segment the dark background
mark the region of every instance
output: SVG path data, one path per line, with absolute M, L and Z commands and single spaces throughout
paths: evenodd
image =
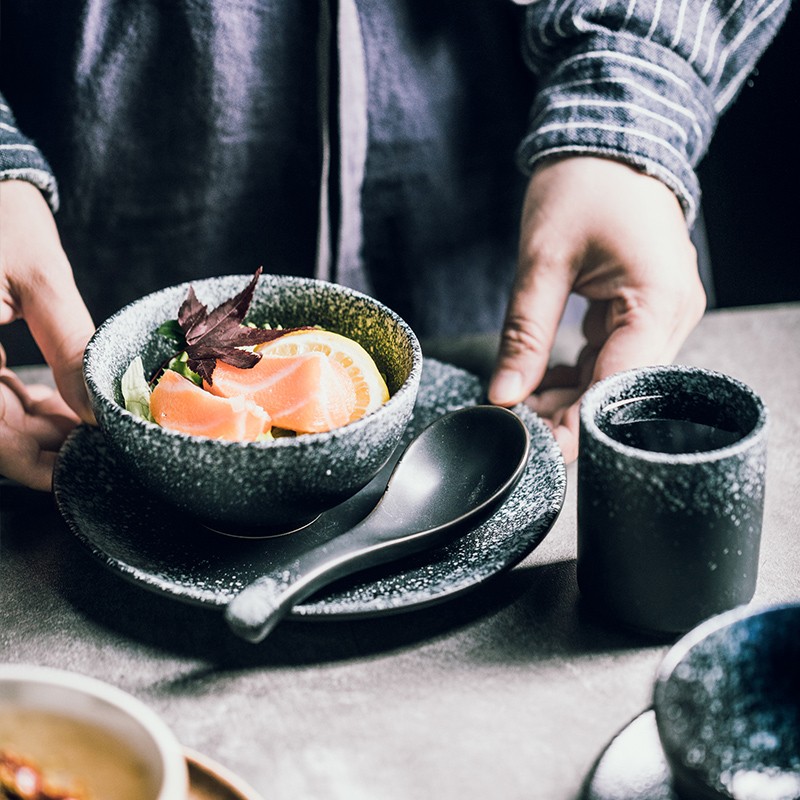
M 714 275 L 715 307 L 732 307 L 800 301 L 800 261 L 797 244 L 800 221 L 797 217 L 797 194 L 800 188 L 798 113 L 800 109 L 800 81 L 798 75 L 797 47 L 800 42 L 800 11 L 793 5 L 784 25 L 733 104 L 722 118 L 708 152 L 698 169 L 703 195 L 702 205 L 709 253 Z M 11 364 L 31 363 L 41 360 L 22 322 L 15 322 L 0 332 Z
M 703 208 L 718 307 L 755 305 L 800 300 L 800 262 L 797 245 L 799 229 L 797 193 L 800 189 L 798 114 L 800 110 L 800 86 L 798 66 L 798 45 L 800 41 L 800 12 L 794 4 L 776 39 L 760 60 L 757 69 L 721 120 L 707 155 L 698 168 L 703 194 Z

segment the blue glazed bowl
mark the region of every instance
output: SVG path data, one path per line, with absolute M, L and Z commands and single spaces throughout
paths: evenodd
M 84 358 L 84 377 L 97 421 L 120 464 L 147 491 L 153 492 L 214 528 L 244 535 L 270 535 L 298 529 L 360 490 L 375 476 L 398 444 L 413 410 L 421 376 L 422 354 L 415 333 L 396 313 L 372 298 L 336 284 L 298 277 L 261 275 L 246 319 L 255 323 L 285 326 L 317 325 L 355 339 L 372 355 L 388 386 L 391 398 L 375 411 L 352 424 L 327 432 L 261 442 L 230 442 L 171 431 L 130 414 L 124 407 L 119 380 L 134 357 L 141 356 L 148 375 L 174 353 L 174 344 L 156 331 L 163 322 L 174 319 L 190 287 L 188 283 L 160 290 L 126 306 L 101 325 L 88 344 Z M 191 284 L 202 304 L 212 309 L 244 288 L 252 276 L 227 276 L 195 281 Z
M 658 672 L 654 693 L 654 704 L 659 736 L 680 797 L 747 800 L 795 800 L 800 797 L 800 614 L 800 602 L 757 609 L 742 607 L 711 618 L 684 636 L 667 654 Z

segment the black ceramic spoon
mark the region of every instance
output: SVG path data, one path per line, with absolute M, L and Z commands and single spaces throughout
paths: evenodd
M 510 410 L 481 404 L 445 414 L 426 428 L 411 442 L 395 466 L 382 497 L 371 513 L 351 530 L 307 552 L 254 581 L 230 601 L 224 614 L 230 627 L 240 637 L 259 643 L 294 605 L 339 578 L 443 544 L 489 517 L 516 484 L 526 467 L 531 440 L 525 424 Z

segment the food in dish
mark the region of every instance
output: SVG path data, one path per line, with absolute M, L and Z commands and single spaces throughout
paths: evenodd
M 0 800 L 90 800 L 81 788 L 75 786 L 68 788 L 63 785 L 57 785 L 44 774 L 38 764 L 32 760 L 13 751 L 0 749 Z
M 261 270 L 257 271 L 249 287 L 211 311 L 199 303 L 191 287 L 176 319 L 161 326 L 158 331 L 174 340 L 180 351 L 158 370 L 148 382 L 140 359 L 134 359 L 122 379 L 122 393 L 128 410 L 161 426 L 184 433 L 238 441 L 259 441 L 280 436 L 325 432 L 359 419 L 380 407 L 389 397 L 387 385 L 370 354 L 357 342 L 338 333 L 312 326 L 286 329 L 248 325 L 244 319 Z
M 153 420 L 163 427 L 191 434 L 231 440 L 248 441 L 256 440 L 268 434 L 271 427 L 271 418 L 262 408 L 244 396 L 220 397 L 207 391 L 189 379 L 172 370 L 165 370 L 151 392 L 149 407 Z

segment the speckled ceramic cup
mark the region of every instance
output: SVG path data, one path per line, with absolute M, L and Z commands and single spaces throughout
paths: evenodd
M 757 576 L 766 472 L 767 411 L 762 401 L 749 387 L 724 374 L 698 368 L 677 365 L 648 367 L 619 373 L 593 386 L 583 398 L 580 415 L 580 451 L 578 465 L 578 583 L 586 607 L 630 628 L 662 635 L 685 632 L 706 618 L 749 601 L 754 594 Z

